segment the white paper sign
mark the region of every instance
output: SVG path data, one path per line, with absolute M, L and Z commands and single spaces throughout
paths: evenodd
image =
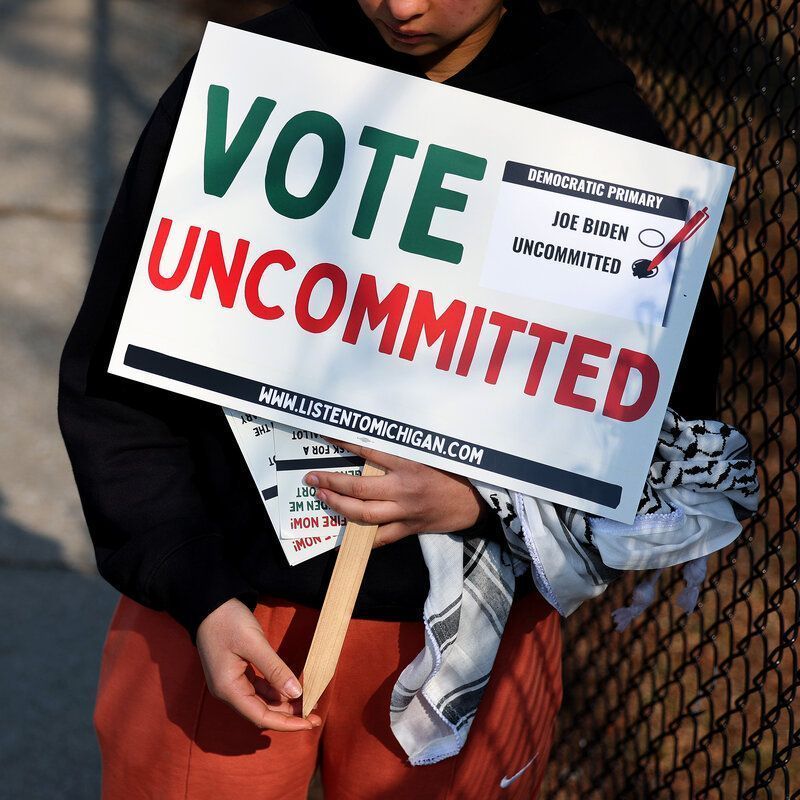
M 270 421 L 230 408 L 222 408 L 247 465 L 258 488 L 272 524 L 277 532 L 280 528 L 280 520 L 277 503 L 277 480 L 273 426 Z
M 272 422 L 228 408 L 223 408 L 224 412 L 259 492 L 288 563 L 293 566 L 335 548 L 340 543 L 340 537 L 333 535 L 320 536 L 308 535 L 293 537 L 281 537 L 278 532 L 282 531 L 279 509 L 275 448 Z
M 308 536 L 334 536 L 339 544 L 344 533 L 346 520 L 317 498 L 315 488 L 304 483 L 303 478 L 311 469 L 359 475 L 364 461 L 345 450 L 328 443 L 317 434 L 277 424 L 275 428 L 275 446 L 279 505 L 281 520 L 281 538 L 302 538 Z
M 634 516 L 732 178 L 730 167 L 424 80 L 213 24 L 204 38 L 157 197 L 110 364 L 113 373 L 311 431 L 366 445 L 458 473 L 625 522 Z M 530 254 L 515 252 L 515 238 L 532 241 Z M 589 263 L 568 250 L 600 255 Z

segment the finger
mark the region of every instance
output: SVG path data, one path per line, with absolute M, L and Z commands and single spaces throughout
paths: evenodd
M 256 693 L 266 704 L 269 709 L 300 717 L 302 716 L 302 697 L 295 700 L 291 700 L 281 693 L 277 692 L 276 690 L 260 677 L 255 676 L 252 681 Z
M 304 477 L 304 482 L 309 485 L 324 489 L 329 489 L 339 494 L 362 500 L 385 500 L 397 493 L 393 489 L 394 480 L 389 476 L 363 477 L 334 472 L 311 472 Z
M 279 692 L 262 678 L 254 674 L 250 679 L 254 687 L 256 694 L 271 708 L 287 710 L 294 707 L 294 705 L 302 705 L 302 700 L 292 700 L 281 692 Z
M 290 731 L 309 730 L 315 727 L 313 721 L 281 711 L 270 709 L 266 703 L 257 695 L 253 686 L 243 673 L 224 690 L 218 696 L 240 714 L 259 728 L 282 731 Z
M 256 635 L 248 636 L 237 649 L 236 654 L 253 665 L 261 674 L 266 682 L 289 699 L 298 699 L 302 694 L 302 688 L 298 680 L 289 668 L 271 647 L 264 636 L 260 632 Z
M 307 718 L 270 709 L 259 699 L 255 695 L 248 697 L 240 698 L 236 701 L 231 701 L 230 705 L 239 713 L 259 728 L 263 729 L 287 732 L 298 731 L 308 731 L 321 725 L 321 718 L 317 715 L 312 714 Z
M 401 511 L 399 505 L 393 501 L 375 500 L 364 501 L 336 493 L 328 489 L 317 491 L 317 498 L 326 504 L 332 509 L 343 516 L 349 521 L 354 521 L 366 525 L 379 525 L 397 521 L 401 515 Z
M 253 685 L 256 691 L 265 701 L 278 703 L 288 700 L 288 696 L 278 690 L 262 678 L 260 674 L 256 673 L 252 666 L 248 665 L 245 674 Z
M 339 440 L 325 435 L 323 438 L 335 445 L 343 448 L 354 454 L 362 457 L 366 460 L 390 470 L 399 467 L 408 460 L 385 452 L 352 443 Z
M 279 712 L 288 716 L 302 717 L 302 701 L 288 701 L 274 702 L 261 698 L 264 702 L 268 710 Z
M 395 542 L 416 532 L 405 522 L 394 522 L 386 525 L 379 526 L 374 542 L 373 547 L 380 547 Z

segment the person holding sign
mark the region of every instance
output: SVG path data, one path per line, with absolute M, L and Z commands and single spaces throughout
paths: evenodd
M 370 560 L 336 676 L 315 714 L 299 716 L 299 672 L 334 559 L 326 554 L 289 569 L 219 407 L 117 377 L 106 369 L 194 63 L 190 63 L 161 99 L 134 152 L 105 232 L 85 299 L 62 358 L 59 415 L 101 572 L 123 595 L 106 642 L 95 718 L 103 757 L 103 796 L 174 798 L 302 798 L 318 762 L 330 797 L 532 797 L 542 782 L 561 694 L 558 609 L 568 613 L 581 599 L 599 593 L 617 572 L 603 568 L 591 590 L 564 601 L 563 586 L 534 585 L 535 573 L 508 570 L 531 559 L 519 537 L 517 497 L 405 459 L 349 446 L 387 469 L 385 477 L 357 478 L 314 472 L 306 480 L 332 508 L 351 518 L 380 523 L 378 549 Z M 568 12 L 546 17 L 534 2 L 492 0 L 300 0 L 248 24 L 249 31 L 508 101 L 662 145 L 664 136 L 634 91 L 631 73 L 608 53 L 580 18 Z M 441 706 L 458 719 L 438 740 L 418 706 L 426 681 L 424 650 L 415 660 L 405 696 L 397 676 L 425 644 L 425 631 L 436 627 L 426 601 L 453 576 L 465 584 L 477 573 L 502 576 L 505 608 L 458 650 L 486 641 L 491 657 L 483 674 L 460 683 L 450 647 L 453 691 L 441 688 Z M 713 417 L 719 344 L 717 311 L 710 290 L 704 289 L 671 403 L 686 418 Z M 413 534 L 434 531 L 433 538 L 458 548 L 455 560 Z M 674 415 L 672 449 L 683 447 L 686 419 Z M 439 631 L 456 619 L 441 608 Z M 529 506 L 525 513 L 546 516 L 553 508 Z M 487 585 L 477 602 L 494 597 Z M 208 191 L 221 190 L 213 174 Z M 447 639 L 437 639 L 441 658 Z

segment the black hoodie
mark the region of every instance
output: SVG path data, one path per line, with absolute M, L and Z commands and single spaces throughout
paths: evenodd
M 146 606 L 168 611 L 194 636 L 204 616 L 234 596 L 253 607 L 260 594 L 320 607 L 336 555 L 331 552 L 290 568 L 280 549 L 259 496 L 219 407 L 107 374 L 107 364 L 194 62 L 190 62 L 163 96 L 136 146 L 104 234 L 84 301 L 64 350 L 60 373 L 59 418 L 101 573 L 113 586 Z M 532 0 L 511 1 L 491 41 L 471 63 L 445 83 L 662 145 L 666 143 L 657 124 L 636 93 L 631 72 L 611 55 L 579 16 L 567 11 L 545 16 Z M 300 0 L 245 25 L 246 30 L 420 76 L 415 59 L 392 52 L 353 0 Z M 382 619 L 420 619 L 429 580 L 416 536 L 373 552 L 355 608 L 355 616 Z M 709 287 L 704 289 L 671 402 L 687 417 L 713 416 L 720 348 L 718 312 Z M 491 522 L 472 531 L 488 535 L 496 533 Z

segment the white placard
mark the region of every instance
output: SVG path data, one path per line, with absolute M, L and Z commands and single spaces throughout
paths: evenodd
M 732 178 L 730 167 L 492 99 L 313 50 L 212 24 L 207 30 L 176 131 L 111 360 L 109 371 L 306 430 L 368 445 L 447 470 L 627 522 L 634 516 Z M 583 229 L 589 217 L 599 226 Z

